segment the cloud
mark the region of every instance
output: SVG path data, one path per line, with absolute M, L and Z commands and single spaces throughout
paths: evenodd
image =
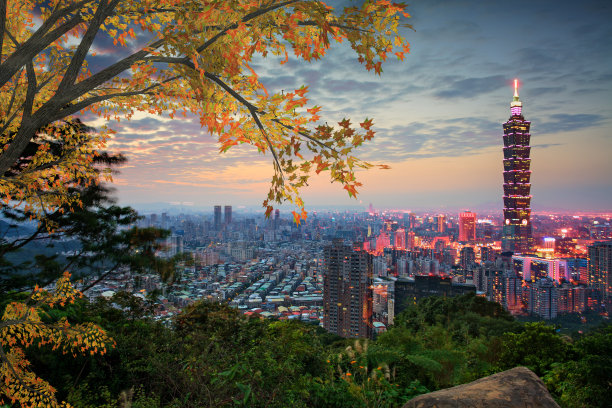
M 533 97 L 539 97 L 544 95 L 553 94 L 557 94 L 561 93 L 566 90 L 566 86 L 552 86 L 548 87 L 539 87 L 531 88 L 529 91 L 530 95 L 533 95 Z
M 387 129 L 378 129 L 374 142 L 360 150 L 359 154 L 368 160 L 394 162 L 415 158 L 452 157 L 479 153 L 488 148 L 495 146 L 501 147 L 499 136 L 501 132 L 501 125 L 483 118 L 469 117 L 467 118 L 455 118 L 441 121 L 433 120 L 425 122 L 412 122 L 408 125 L 395 127 Z
M 564 144 L 560 143 L 547 143 L 549 144 L 544 144 L 532 145 L 531 148 L 545 149 L 546 148 L 558 146 L 562 146 Z
M 535 121 L 532 127 L 536 129 L 539 134 L 544 134 L 573 131 L 583 129 L 600 125 L 606 118 L 600 115 L 594 114 L 549 114 L 549 120 L 541 121 Z
M 169 184 L 181 186 L 197 187 L 199 188 L 206 187 L 217 188 L 221 186 L 216 183 L 199 183 L 182 181 L 172 180 L 156 179 L 151 181 L 154 183 L 161 184 Z M 250 186 L 238 186 L 228 187 L 227 185 L 223 185 L 224 189 L 229 190 L 246 190 L 250 189 Z
M 501 75 L 494 75 L 492 76 L 477 78 L 468 78 L 456 80 L 447 85 L 443 85 L 440 89 L 434 92 L 434 95 L 439 98 L 473 97 L 481 94 L 485 94 L 496 90 L 506 86 L 507 78 Z
M 325 87 L 329 92 L 334 93 L 340 93 L 344 94 L 347 92 L 357 92 L 361 93 L 366 92 L 370 92 L 375 90 L 381 86 L 380 82 L 368 81 L 370 82 L 363 81 L 359 81 L 352 79 L 346 79 L 338 80 L 330 79 L 325 82 Z

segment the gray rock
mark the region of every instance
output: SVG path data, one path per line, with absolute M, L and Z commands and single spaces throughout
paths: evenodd
M 470 383 L 418 396 L 406 403 L 403 408 L 492 408 L 529 407 L 560 408 L 554 400 L 541 380 L 532 371 L 525 367 L 516 367 L 516 368 L 485 377 Z

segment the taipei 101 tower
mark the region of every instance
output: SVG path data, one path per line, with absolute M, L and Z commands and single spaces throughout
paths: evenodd
M 530 199 L 530 178 L 531 174 L 530 165 L 530 122 L 525 120 L 522 113 L 522 103 L 519 99 L 518 90 L 518 80 L 514 79 L 514 97 L 511 103 L 511 115 L 509 120 L 503 124 L 504 158 L 503 162 L 504 168 L 504 183 L 503 187 L 504 193 L 503 199 L 504 203 L 504 221 L 502 237 L 502 252 L 527 253 L 531 251 L 533 242 L 532 233 Z

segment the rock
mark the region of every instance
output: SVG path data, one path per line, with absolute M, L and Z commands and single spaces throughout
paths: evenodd
M 554 400 L 541 380 L 532 371 L 525 367 L 516 367 L 516 368 L 485 377 L 470 383 L 422 395 L 414 398 L 405 404 L 403 408 L 490 408 L 530 407 L 560 408 Z

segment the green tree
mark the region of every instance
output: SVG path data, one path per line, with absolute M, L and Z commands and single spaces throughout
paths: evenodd
M 120 207 L 115 204 L 110 188 L 103 184 L 91 184 L 86 180 L 76 180 L 67 191 L 72 196 L 79 197 L 80 206 L 65 203 L 51 212 L 46 213 L 37 226 L 30 221 L 36 216 L 31 209 L 0 203 L 0 212 L 7 221 L 3 227 L 3 234 L 0 238 L 0 293 L 31 290 L 36 284 L 43 287 L 60 278 L 65 270 L 71 270 L 74 278 L 82 278 L 88 276 L 98 276 L 98 281 L 91 282 L 90 286 L 126 267 L 134 272 L 163 271 L 166 278 L 171 278 L 172 264 L 156 257 L 155 252 L 159 247 L 159 240 L 169 232 L 153 228 L 140 229 L 132 225 L 142 218 L 131 207 Z M 126 161 L 123 156 L 98 153 L 92 162 L 98 172 L 106 172 Z M 88 133 L 93 131 L 78 121 L 70 126 L 71 131 Z M 73 253 L 59 257 L 56 252 L 68 249 Z M 67 241 L 72 245 L 68 248 L 64 247 Z
M 567 338 L 561 337 L 556 331 L 555 327 L 547 325 L 543 322 L 538 322 L 534 323 L 525 323 L 524 330 L 518 333 L 506 333 L 503 337 L 502 351 L 499 360 L 499 367 L 502 369 L 507 369 L 519 366 L 525 366 L 529 368 L 539 376 L 545 375 L 552 367 L 555 363 L 569 360 L 575 358 L 575 351 L 572 345 Z
M 551 369 L 543 378 L 548 388 L 562 406 L 567 407 L 606 407 L 612 399 L 612 325 L 608 324 L 585 335 L 574 344 L 577 355 L 577 359 L 568 361 L 559 360 L 559 362 L 552 365 Z
M 172 276 L 174 261 L 158 259 L 155 255 L 159 239 L 165 236 L 167 232 L 151 228 L 141 229 L 130 226 L 141 218 L 132 208 L 116 206 L 110 196 L 110 190 L 102 184 L 90 184 L 84 179 L 77 179 L 67 190 L 69 194 L 79 197 L 81 206 L 75 207 L 66 202 L 54 211 L 46 213 L 37 226 L 31 228 L 28 237 L 20 233 L 11 235 L 5 233 L 0 240 L 0 291 L 7 321 L 1 324 L 2 336 L 7 340 L 2 346 L 7 348 L 0 353 L 2 368 L 10 374 L 3 377 L 9 384 L 6 395 L 21 401 L 45 401 L 52 405 L 56 403 L 51 385 L 37 378 L 28 367 L 31 363 L 29 357 L 36 353 L 27 348 L 33 343 L 25 340 L 33 336 L 48 360 L 59 362 L 52 351 L 74 333 L 86 332 L 80 328 L 71 329 L 69 315 L 49 308 L 47 303 L 27 301 L 24 292 L 35 290 L 33 295 L 38 296 L 36 287 L 69 285 L 62 276 L 69 269 L 78 277 L 96 276 L 96 279 L 83 288 L 85 290 L 124 267 L 128 268 L 134 273 L 146 271 L 162 271 L 167 279 Z M 0 211 L 8 221 L 5 231 L 27 232 L 34 214 L 31 208 L 2 204 Z M 100 172 L 124 161 L 124 157 L 98 153 L 92 162 Z M 57 256 L 54 244 L 71 240 L 74 253 L 63 257 Z M 79 121 L 65 124 L 62 129 L 84 134 L 83 141 L 91 131 Z M 27 171 L 32 156 L 24 156 L 10 172 L 16 174 Z M 100 328 L 80 319 L 79 324 L 91 332 Z M 28 250 L 27 255 L 33 255 L 34 260 L 19 261 L 20 252 Z M 59 139 L 50 145 L 57 152 L 65 150 Z M 34 143 L 25 154 L 34 154 L 39 147 Z M 41 246 L 29 250 L 30 244 L 42 242 Z M 26 314 L 14 312 L 25 308 L 29 310 Z M 45 386 L 31 386 L 30 382 L 39 382 Z M 45 247 L 51 250 L 51 254 L 40 252 Z M 64 337 L 57 334 L 63 327 L 65 332 Z M 63 303 L 75 300 L 71 296 L 65 299 Z M 13 339 L 21 339 L 23 344 L 14 343 Z M 55 380 L 53 375 L 44 375 L 50 380 Z M 28 395 L 21 392 L 24 388 L 30 391 Z M 21 349 L 28 349 L 27 354 L 22 353 Z M 26 330 L 36 334 L 26 335 Z M 58 337 L 46 339 L 45 335 Z

